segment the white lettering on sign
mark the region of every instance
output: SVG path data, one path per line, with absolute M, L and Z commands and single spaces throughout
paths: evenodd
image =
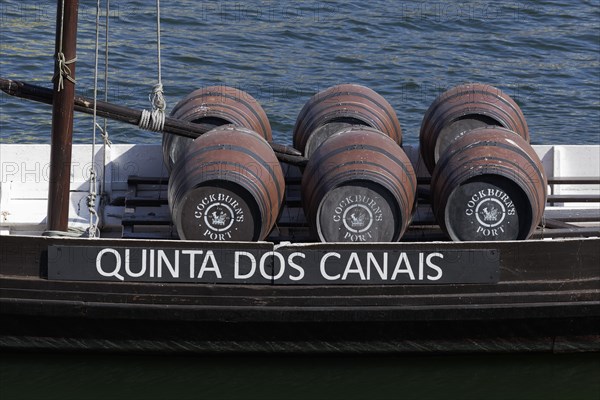
M 223 278 L 221 273 L 216 259 L 212 250 L 207 251 L 202 264 L 197 278 L 200 279 L 202 278 L 205 272 L 214 272 L 217 278 Z M 208 264 L 210 261 L 210 267 Z
M 257 263 L 254 255 L 248 252 L 240 251 L 236 251 L 234 258 L 234 279 L 248 279 L 253 276 L 256 270 Z M 250 267 L 249 271 L 245 274 L 241 274 L 241 257 L 244 257 L 250 260 Z
M 136 278 L 141 276 L 146 272 L 146 268 L 147 250 L 145 249 L 142 250 L 142 261 L 139 272 L 135 273 L 131 270 L 130 255 L 130 250 L 126 248 L 125 253 L 125 267 L 126 273 L 128 276 Z
M 379 261 L 373 252 L 367 252 L 366 263 L 364 266 L 358 252 L 351 252 L 346 262 L 342 274 L 333 275 L 327 268 L 327 260 L 332 257 L 339 259 L 343 258 L 336 252 L 326 253 L 321 259 L 320 266 L 321 276 L 327 280 L 347 280 L 350 275 L 354 274 L 362 281 L 367 281 L 372 280 L 372 275 L 383 281 L 395 280 L 404 273 L 411 281 L 435 281 L 442 278 L 443 272 L 440 266 L 434 263 L 433 258 L 443 259 L 444 255 L 438 252 L 429 254 L 419 253 L 419 262 L 417 267 L 418 279 L 416 278 L 407 253 L 401 252 L 398 257 L 391 277 L 388 277 L 389 254 L 385 251 Z M 426 269 L 430 272 L 435 272 L 435 275 L 425 274 Z M 371 272 L 375 270 L 375 275 Z
M 339 253 L 333 252 L 329 252 L 331 253 L 327 253 L 321 258 L 320 263 L 320 271 L 322 276 L 327 280 L 336 280 L 340 278 L 340 274 L 334 275 L 335 276 L 329 275 L 326 271 L 326 266 L 325 264 L 328 258 L 333 257 L 340 259 L 341 255 Z
M 378 273 L 380 278 L 383 280 L 387 279 L 388 263 L 388 253 L 383 253 L 383 258 L 381 266 L 375 255 L 371 252 L 367 252 L 367 280 L 371 280 L 371 265 L 374 265 L 376 270 Z
M 166 281 L 180 280 L 185 281 L 203 281 L 216 282 L 224 280 L 243 281 L 249 280 L 267 282 L 282 280 L 300 283 L 306 278 L 327 282 L 351 282 L 355 281 L 374 282 L 433 282 L 443 278 L 445 255 L 440 252 L 363 252 L 353 251 L 317 253 L 319 258 L 312 258 L 309 264 L 306 252 L 297 251 L 287 254 L 276 250 L 256 253 L 245 251 L 236 251 L 228 252 L 227 261 L 223 260 L 221 253 L 214 250 L 106 248 L 99 250 L 95 258 L 96 272 L 102 277 L 116 279 L 122 281 L 151 280 L 155 278 Z
M 202 255 L 204 251 L 200 250 L 182 250 L 182 254 L 191 256 L 189 258 L 189 262 L 190 266 L 189 271 L 190 271 L 189 276 L 190 278 L 194 278 L 195 266 L 195 256 L 198 255 Z
M 439 280 L 442 276 L 443 273 L 441 268 L 437 265 L 432 263 L 432 258 L 437 257 L 435 258 L 443 259 L 444 255 L 440 253 L 432 253 L 427 255 L 426 262 L 427 266 L 431 269 L 437 272 L 437 275 L 433 276 L 427 275 L 428 280 L 434 281 Z M 420 267 L 420 276 L 422 276 L 422 270 Z M 422 255 L 421 253 L 420 256 Z
M 97 271 L 101 276 L 108 277 L 115 277 L 123 282 L 124 277 L 119 274 L 121 267 L 121 256 L 118 251 L 108 248 L 100 251 L 96 258 L 96 267 Z M 108 272 L 104 269 L 105 267 L 102 262 L 104 254 L 109 253 L 114 255 L 115 262 L 111 272 Z
M 135 272 L 131 260 L 131 249 L 123 249 L 123 258 L 118 250 L 110 248 L 100 250 L 96 257 L 96 268 L 98 273 L 104 277 L 114 277 L 122 281 L 126 279 L 121 272 L 122 266 L 122 259 L 125 259 L 124 272 L 125 276 L 132 278 L 139 278 L 146 274 L 150 277 L 163 278 L 166 271 L 168 277 L 176 279 L 180 277 L 180 254 L 189 255 L 189 264 L 190 278 L 194 278 L 195 264 L 195 255 L 203 255 L 203 251 L 187 250 L 174 250 L 172 259 L 168 257 L 166 250 L 145 249 L 141 249 L 141 262 L 139 266 L 139 271 Z M 222 277 L 215 257 L 213 251 L 207 251 L 202 263 L 199 273 L 197 277 L 201 278 L 206 271 L 214 272 L 218 278 Z M 107 261 L 106 253 L 114 256 L 111 261 Z
M 342 276 L 342 280 L 346 280 L 350 273 L 354 273 L 358 274 L 361 280 L 367 280 L 365 275 L 359 258 L 357 253 L 353 252 L 349 258 L 346 267 Z
M 399 273 L 407 273 L 411 281 L 415 280 L 414 274 L 406 253 L 402 252 L 399 257 L 397 262 L 393 273 L 391 279 L 395 280 Z
M 285 268 L 286 262 L 283 255 L 277 252 L 271 251 L 263 254 L 260 260 L 259 266 L 260 272 L 263 277 L 268 280 L 277 280 L 281 278 L 285 272 Z M 280 269 L 279 273 L 275 274 L 274 270 L 269 275 L 266 270 L 266 261 L 268 257 L 272 257 L 278 260 L 280 265 Z M 273 269 L 277 269 L 274 262 Z
M 299 257 L 305 259 L 306 257 L 307 256 L 303 253 L 299 252 L 294 252 L 288 256 L 288 262 L 289 266 L 298 272 L 298 275 L 290 275 L 290 280 L 295 281 L 301 281 L 302 279 L 305 275 L 304 269 L 298 264 L 294 261 L 294 258 Z

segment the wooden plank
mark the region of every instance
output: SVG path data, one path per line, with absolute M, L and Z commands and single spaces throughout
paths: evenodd
M 548 177 L 548 183 L 557 185 L 564 184 L 571 184 L 592 185 L 590 184 L 599 185 L 600 183 L 600 177 L 593 176 L 565 177 L 555 176 L 553 177 Z
M 172 240 L 177 240 L 178 236 L 174 233 L 170 232 L 155 232 L 157 231 L 149 232 L 139 232 L 130 230 L 124 231 L 121 238 L 132 239 L 139 239 L 154 240 L 158 239 L 167 240 L 171 239 Z
M 172 221 L 170 217 L 164 215 L 160 216 L 144 216 L 128 215 L 124 215 L 122 220 L 122 224 L 131 226 L 138 225 L 172 225 Z
M 145 176 L 129 175 L 127 181 L 130 184 L 145 184 L 164 185 L 168 184 L 169 177 L 147 177 Z
M 588 209 L 546 209 L 544 216 L 546 218 L 558 220 L 565 222 L 593 222 L 595 221 L 600 222 L 600 208 L 592 208 Z
M 600 227 L 587 228 L 581 227 L 577 227 L 573 228 L 543 229 L 537 229 L 532 236 L 533 239 L 554 238 L 567 238 L 590 237 L 600 237 Z
M 125 203 L 126 207 L 158 207 L 169 204 L 167 198 L 158 198 L 138 197 L 129 198 L 129 197 L 125 199 Z
M 600 202 L 600 194 L 561 194 L 559 195 L 549 195 L 547 201 L 549 203 L 575 202 Z
M 565 184 L 597 185 L 600 184 L 600 177 L 596 176 L 571 176 L 573 177 L 565 176 L 548 176 L 548 184 L 560 185 Z M 429 185 L 431 181 L 431 177 L 427 176 L 421 176 L 416 178 L 419 185 Z
M 545 218 L 542 222 L 545 228 L 556 229 L 570 229 L 577 228 L 577 227 L 571 224 L 562 221 L 549 218 Z
M 121 237 L 129 239 L 165 239 L 169 240 L 178 238 L 167 206 L 168 202 L 166 198 L 160 198 L 160 192 L 166 190 L 166 185 L 168 182 L 168 178 L 162 177 L 155 177 L 129 176 L 127 180 L 128 187 L 128 191 L 124 202 L 125 212 L 121 220 L 122 230 Z M 158 191 L 159 197 L 156 196 Z

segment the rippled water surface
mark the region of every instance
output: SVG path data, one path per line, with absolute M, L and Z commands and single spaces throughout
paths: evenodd
M 416 143 L 423 114 L 435 97 L 444 90 L 458 83 L 477 81 L 497 86 L 517 100 L 528 120 L 533 143 L 600 143 L 600 1 L 467 1 L 463 2 L 321 1 L 294 2 L 280 1 L 232 1 L 200 2 L 192 0 L 162 1 L 162 71 L 169 110 L 188 92 L 200 87 L 216 84 L 234 86 L 253 94 L 265 108 L 272 124 L 277 142 L 291 143 L 291 133 L 297 113 L 312 94 L 331 85 L 348 82 L 369 86 L 384 96 L 397 110 L 407 143 Z M 148 94 L 157 78 L 155 10 L 153 1 L 113 1 L 110 12 L 108 101 L 140 109 L 149 107 Z M 49 87 L 53 72 L 54 2 L 3 0 L 0 6 L 0 76 L 32 82 Z M 51 107 L 2 95 L 0 99 L 1 142 L 49 142 Z M 95 28 L 95 1 L 82 0 L 80 6 L 77 73 L 78 94 L 92 96 Z M 158 136 L 121 123 L 111 122 L 109 128 L 114 142 L 159 142 Z M 91 117 L 76 115 L 75 141 L 88 142 L 91 136 Z M 104 61 L 102 46 L 100 61 L 102 72 Z M 99 95 L 103 99 L 104 91 L 101 83 Z M 102 25 L 101 42 L 105 39 Z
M 291 132 L 298 112 L 311 95 L 331 85 L 348 82 L 366 85 L 380 93 L 393 105 L 402 124 L 406 143 L 416 144 L 423 113 L 438 94 L 457 83 L 477 81 L 497 86 L 513 97 L 524 110 L 534 143 L 600 144 L 600 1 L 470 1 L 458 2 L 380 1 L 217 1 L 175 0 L 162 2 L 162 72 L 169 109 L 192 89 L 221 83 L 247 91 L 260 101 L 270 118 L 276 141 L 291 144 Z M 598 355 L 569 355 L 299 358 L 277 357 L 159 357 L 78 355 L 0 354 L 0 398 L 108 399 L 193 398 L 341 398 L 399 398 L 600 399 Z M 149 107 L 148 94 L 157 79 L 154 1 L 113 0 L 110 13 L 108 101 L 139 109 Z M 50 87 L 53 70 L 55 2 L 2 0 L 0 4 L 0 76 Z M 51 107 L 0 94 L 0 143 L 27 142 L 49 143 Z M 95 29 L 95 1 L 81 0 L 79 21 L 77 85 L 78 94 L 92 97 Z M 108 123 L 113 142 L 159 142 L 161 137 L 118 122 Z M 92 125 L 90 116 L 75 115 L 75 142 L 90 142 Z M 102 99 L 106 90 L 101 82 L 99 95 Z

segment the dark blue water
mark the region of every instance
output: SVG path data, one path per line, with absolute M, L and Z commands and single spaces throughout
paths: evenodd
M 461 2 L 389 1 L 234 1 L 200 2 L 193 0 L 162 1 L 162 72 L 169 108 L 190 91 L 207 85 L 224 84 L 247 91 L 262 103 L 271 121 L 277 141 L 289 143 L 296 116 L 310 95 L 331 85 L 346 82 L 368 85 L 381 94 L 396 108 L 407 143 L 416 143 L 423 114 L 437 95 L 454 84 L 477 81 L 497 86 L 516 99 L 528 120 L 533 143 L 600 143 L 600 1 L 465 1 Z M 110 101 L 136 108 L 149 108 L 147 96 L 157 78 L 154 1 L 112 1 L 110 41 L 110 60 L 108 96 Z M 0 76 L 23 80 L 49 86 L 53 71 L 55 2 L 3 0 L 0 7 Z M 1 142 L 49 142 L 50 107 L 12 98 L 2 94 L 0 98 Z M 95 1 L 82 0 L 79 22 L 77 85 L 80 94 L 91 96 L 93 88 L 93 61 L 95 28 Z M 114 142 L 159 142 L 158 136 L 118 123 L 110 123 L 111 133 Z M 76 142 L 90 141 L 91 117 L 78 115 L 76 121 Z
M 162 72 L 169 109 L 192 89 L 221 83 L 247 91 L 261 102 L 271 121 L 277 142 L 291 143 L 291 133 L 297 114 L 309 96 L 331 85 L 348 82 L 366 85 L 381 93 L 397 110 L 407 143 L 416 143 L 423 113 L 438 94 L 457 83 L 477 81 L 497 86 L 513 97 L 524 110 L 534 143 L 600 144 L 600 1 L 468 1 L 460 2 L 380 1 L 218 1 L 179 0 L 162 2 Z M 598 355 L 441 356 L 414 357 L 162 357 L 40 354 L 1 354 L 0 359 L 0 399 L 216 399 L 220 398 L 293 399 L 396 399 L 600 399 L 600 363 Z M 154 1 L 112 1 L 108 101 L 140 109 L 149 107 L 148 94 L 157 78 Z M 53 68 L 55 2 L 4 0 L 0 1 L 0 76 L 51 87 Z M 51 107 L 0 94 L 0 143 L 26 142 L 49 143 Z M 95 1 L 80 1 L 77 77 L 77 93 L 92 97 L 95 26 Z M 160 142 L 159 136 L 116 122 L 108 123 L 113 142 Z M 79 114 L 75 118 L 75 142 L 90 142 L 92 118 Z M 99 96 L 103 99 L 105 90 L 101 82 Z

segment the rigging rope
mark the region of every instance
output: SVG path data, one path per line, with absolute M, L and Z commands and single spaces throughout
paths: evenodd
M 97 0 L 96 11 L 95 51 L 94 68 L 93 108 L 93 123 L 92 150 L 91 155 L 92 161 L 90 164 L 89 193 L 87 197 L 87 204 L 89 212 L 89 228 L 88 235 L 90 238 L 99 236 L 98 226 L 98 217 L 96 209 L 96 200 L 97 196 L 96 187 L 97 185 L 95 167 L 94 163 L 96 140 L 96 133 L 98 125 L 97 120 L 97 102 L 98 80 L 99 37 L 100 0 Z
M 162 132 L 164 128 L 165 118 L 166 101 L 164 97 L 161 68 L 161 38 L 160 15 L 160 0 L 156 0 L 157 16 L 157 52 L 158 82 L 154 85 L 151 94 L 148 96 L 152 106 L 152 111 L 143 110 L 138 125 L 140 129 L 158 132 Z
M 102 166 L 103 170 L 100 191 L 100 206 L 102 206 L 102 198 L 105 194 L 107 155 L 106 147 L 110 147 L 111 143 L 108 135 L 107 126 L 107 118 L 104 118 L 104 124 L 102 128 L 97 121 L 97 107 L 99 56 L 100 0 L 97 0 L 96 11 L 95 53 L 94 68 L 93 112 L 93 130 L 91 160 L 89 174 L 89 193 L 87 197 L 87 204 L 90 218 L 89 222 L 88 237 L 100 237 L 100 231 L 98 230 L 99 218 L 100 218 L 96 209 L 97 190 L 97 177 L 94 160 L 96 152 L 96 129 L 100 131 L 103 143 L 103 162 Z M 104 99 L 108 102 L 108 81 L 109 27 L 110 1 L 106 0 L 105 39 L 104 87 Z
M 105 30 L 105 51 L 104 90 L 104 101 L 108 103 L 108 78 L 109 56 L 109 26 L 110 4 L 110 0 L 106 0 Z M 111 146 L 111 142 L 108 137 L 107 124 L 108 119 L 105 116 L 102 132 L 102 137 L 105 145 Z M 106 175 L 104 173 L 103 177 Z M 103 187 L 104 189 L 104 182 Z M 106 161 L 105 164 L 106 167 Z
M 100 126 L 97 121 L 98 68 L 99 50 L 100 0 L 97 0 L 96 11 L 95 51 L 94 68 L 93 113 L 92 163 L 89 172 L 89 193 L 87 197 L 87 204 L 89 212 L 89 222 L 88 237 L 99 237 L 100 232 L 98 228 L 99 216 L 96 210 L 97 188 L 97 177 L 94 164 L 96 141 L 96 133 L 98 129 L 103 139 L 104 147 L 104 157 L 101 192 L 102 196 L 104 194 L 106 171 L 106 146 L 110 146 L 107 128 L 107 119 L 104 117 L 104 127 Z M 143 110 L 139 123 L 141 129 L 161 132 L 164 128 L 166 103 L 163 92 L 161 68 L 160 17 L 160 0 L 156 0 L 157 12 L 157 47 L 158 81 L 149 97 L 153 111 Z M 106 21 L 105 25 L 106 31 L 105 45 L 104 100 L 108 102 L 108 62 L 110 1 L 106 0 Z M 75 58 L 62 64 L 70 74 L 67 64 L 74 62 Z M 59 78 L 59 85 L 63 85 L 62 74 Z M 67 74 L 66 79 L 72 78 Z M 62 26 L 61 28 L 61 39 L 62 37 Z
M 160 11 L 160 0 L 157 0 L 156 4 L 157 12 L 157 56 L 158 82 L 153 88 L 152 97 L 151 99 L 154 109 L 158 109 L 164 111 L 166 108 L 166 101 L 163 94 L 163 89 L 161 67 L 161 33 L 160 18 L 161 20 Z
M 67 60 L 62 48 L 63 43 L 64 23 L 64 16 L 65 2 L 66 1 L 62 0 L 60 34 L 58 46 L 58 50 L 55 56 L 57 65 L 56 72 L 51 81 L 58 79 L 57 91 L 61 91 L 64 87 L 64 79 L 66 79 L 74 84 L 76 83 L 75 79 L 71 75 L 71 70 L 69 65 L 77 61 L 77 57 Z

